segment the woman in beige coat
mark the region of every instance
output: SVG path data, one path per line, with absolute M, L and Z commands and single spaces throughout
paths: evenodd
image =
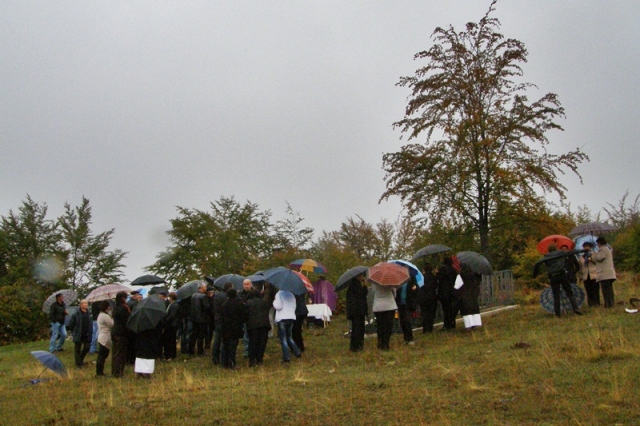
M 98 357 L 96 363 L 96 376 L 104 376 L 104 366 L 112 345 L 111 335 L 111 331 L 113 327 L 114 321 L 109 313 L 110 309 L 109 301 L 101 301 L 100 308 L 100 312 L 97 319 L 98 329 Z
M 600 250 L 593 256 L 596 262 L 596 266 L 597 282 L 601 285 L 605 308 L 610 308 L 614 306 L 614 296 L 613 283 L 616 279 L 616 275 L 613 262 L 612 253 L 604 237 L 599 237 L 596 242 Z
M 580 276 L 585 288 L 587 296 L 588 306 L 592 307 L 595 306 L 600 306 L 600 285 L 597 281 L 596 263 L 593 257 L 593 244 L 587 241 L 582 246 L 582 248 L 587 251 L 581 256 L 579 256 L 580 270 Z

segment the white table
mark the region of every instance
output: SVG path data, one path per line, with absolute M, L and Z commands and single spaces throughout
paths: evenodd
M 324 323 L 325 327 L 330 320 L 332 313 L 331 309 L 329 308 L 327 304 L 311 304 L 306 306 L 309 312 L 308 316 L 313 317 L 317 319 L 321 319 Z

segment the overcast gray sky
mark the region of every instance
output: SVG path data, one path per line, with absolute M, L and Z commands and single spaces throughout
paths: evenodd
M 452 25 L 461 31 L 467 21 L 478 21 L 487 10 L 490 0 L 384 1 L 239 1 L 161 2 L 117 1 L 1 1 L 0 7 L 0 215 L 16 210 L 29 193 L 35 201 L 48 203 L 51 219 L 61 215 L 65 201 L 77 206 L 85 195 L 93 207 L 95 232 L 116 228 L 112 247 L 128 251 L 126 275 L 130 280 L 141 274 L 168 242 L 165 234 L 178 206 L 203 209 L 223 195 L 257 203 L 262 210 L 271 209 L 276 220 L 284 216 L 287 200 L 317 232 L 337 229 L 346 218 L 357 213 L 372 223 L 384 217 L 394 220 L 402 211 L 397 199 L 377 204 L 384 187 L 381 154 L 399 149 L 402 143 L 391 125 L 402 118 L 408 90 L 394 86 L 400 76 L 411 75 L 422 63 L 412 61 L 415 53 L 429 48 L 434 27 Z M 511 0 L 499 2 L 495 16 L 501 20 L 503 35 L 524 41 L 529 51 L 529 61 L 524 67 L 525 79 L 540 86 L 531 98 L 555 91 L 566 110 L 565 131 L 550 133 L 551 151 L 559 153 L 581 147 L 592 159 L 582 167 L 584 185 L 571 173 L 561 178 L 573 206 L 586 204 L 594 211 L 619 200 L 627 189 L 634 196 L 639 193 L 638 106 L 640 99 L 640 1 Z

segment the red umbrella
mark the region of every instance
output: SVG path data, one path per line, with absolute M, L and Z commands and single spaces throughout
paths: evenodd
M 313 285 L 308 278 L 303 274 L 297 271 L 293 270 L 293 272 L 301 278 L 306 288 L 309 293 L 313 293 L 314 292 L 314 288 Z
M 367 278 L 370 282 L 385 286 L 399 286 L 409 281 L 410 277 L 409 270 L 404 266 L 389 262 L 380 262 L 367 270 Z
M 571 250 L 575 247 L 575 243 L 568 237 L 561 235 L 551 235 L 544 238 L 539 242 L 537 246 L 537 250 L 543 255 L 549 253 L 548 247 L 550 243 L 555 243 L 557 249 L 564 249 L 565 247 L 569 250 Z

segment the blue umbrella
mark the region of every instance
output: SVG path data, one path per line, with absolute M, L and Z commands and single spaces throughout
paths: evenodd
M 232 283 L 234 289 L 238 291 L 243 291 L 243 282 L 245 279 L 245 277 L 237 274 L 225 274 L 216 279 L 213 286 L 220 290 L 224 289 L 224 285 L 228 282 Z
M 423 287 L 424 283 L 424 277 L 417 266 L 407 261 L 401 260 L 390 260 L 389 262 L 395 263 L 404 266 L 408 268 L 411 277 L 415 279 L 418 287 Z
M 248 279 L 253 283 L 260 283 L 265 281 L 265 277 L 263 275 L 259 274 L 252 274 L 254 275 L 247 276 L 246 279 Z
M 269 282 L 280 290 L 288 291 L 296 295 L 301 295 L 307 293 L 307 289 L 301 277 L 291 270 L 283 267 L 278 267 L 264 271 L 265 281 Z
M 60 359 L 55 355 L 49 352 L 45 351 L 32 351 L 31 354 L 46 367 L 36 380 L 48 369 L 49 369 L 60 376 L 66 378 L 68 375 L 66 368 Z
M 551 287 L 549 287 L 542 291 L 540 298 L 540 302 L 543 308 L 550 313 L 554 315 L 554 299 Z M 573 292 L 576 302 L 579 307 L 584 303 L 585 298 L 585 294 L 583 290 L 575 284 L 571 282 L 571 288 Z M 572 307 L 570 302 L 563 289 L 560 290 L 561 297 L 561 311 L 568 312 L 572 312 Z

